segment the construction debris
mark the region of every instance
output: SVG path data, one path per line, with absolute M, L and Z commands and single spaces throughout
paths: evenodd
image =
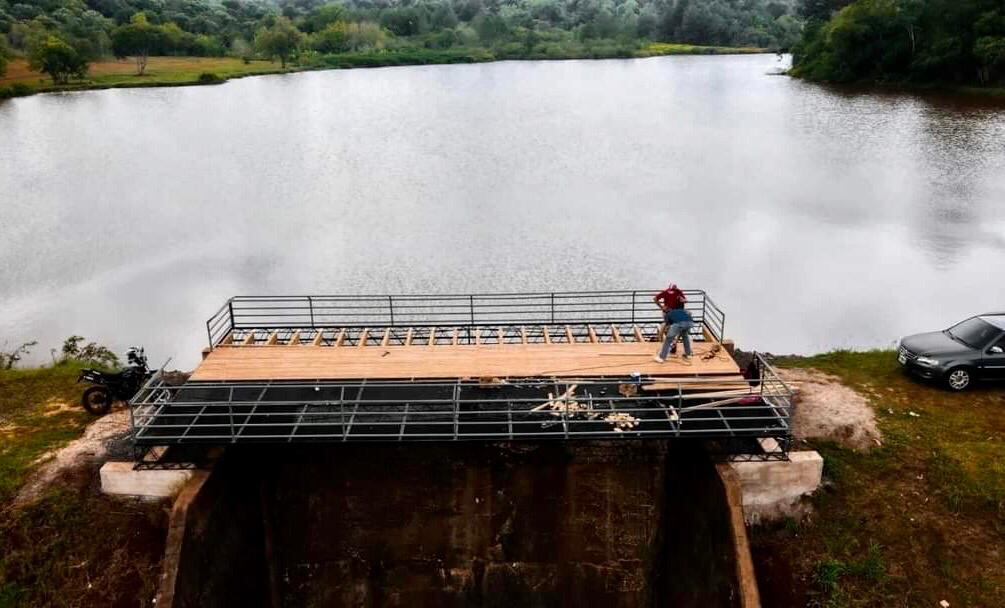
M 607 415 L 604 420 L 614 425 L 614 431 L 619 432 L 623 432 L 639 426 L 640 422 L 639 419 L 629 414 L 621 412 L 616 412 Z
M 640 419 L 628 413 L 613 411 L 600 411 L 594 408 L 591 397 L 587 394 L 587 401 L 581 402 L 576 399 L 575 391 L 578 385 L 572 385 L 557 397 L 549 391 L 547 401 L 531 409 L 532 412 L 548 411 L 552 416 L 561 417 L 572 417 L 581 415 L 590 420 L 595 420 L 603 416 L 602 420 L 613 425 L 615 431 L 620 433 L 639 426 Z M 625 384 L 620 387 L 633 386 L 637 395 L 637 385 L 631 384 Z M 545 423 L 549 426 L 554 423 Z
M 716 357 L 722 348 L 720 343 L 714 343 L 710 350 L 705 354 L 701 356 L 702 360 L 710 360 Z
M 569 402 L 576 403 L 572 398 L 578 385 L 573 384 L 565 392 L 556 398 L 552 393 L 548 392 L 548 401 L 531 409 L 532 413 L 548 409 L 565 411 L 569 410 Z

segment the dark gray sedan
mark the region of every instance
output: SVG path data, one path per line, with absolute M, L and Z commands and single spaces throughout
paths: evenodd
M 973 317 L 942 331 L 917 334 L 901 339 L 898 350 L 898 362 L 912 373 L 920 377 L 944 382 L 947 387 L 955 391 L 965 390 L 977 380 L 1005 380 L 1005 313 L 991 313 Z

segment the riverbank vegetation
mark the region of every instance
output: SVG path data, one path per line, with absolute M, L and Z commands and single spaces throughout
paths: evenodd
M 225 0 L 220 3 L 203 0 L 169 0 L 153 3 L 137 0 L 0 0 L 0 71 L 32 69 L 34 78 L 0 79 L 1 95 L 23 94 L 55 85 L 99 86 L 116 58 L 130 58 L 135 77 L 161 82 L 149 63 L 154 56 L 232 58 L 249 67 L 246 73 L 268 71 L 255 63 L 265 59 L 279 63 L 272 70 L 436 63 L 487 61 L 498 59 L 560 59 L 653 56 L 662 54 L 743 52 L 786 49 L 798 40 L 803 25 L 789 0 L 542 0 L 401 0 L 379 3 L 357 0 L 335 3 L 322 0 Z
M 1005 87 L 1005 5 L 997 0 L 801 0 L 798 9 L 807 22 L 801 41 L 793 49 L 793 74 L 810 80 L 838 82 L 898 83 L 982 87 Z
M 812 498 L 815 513 L 803 523 L 791 521 L 775 527 L 754 529 L 753 546 L 765 606 L 939 606 L 943 599 L 951 606 L 1005 606 L 1005 572 L 999 565 L 1005 546 L 1005 421 L 1001 415 L 1005 402 L 1001 385 L 980 386 L 960 395 L 903 375 L 892 351 L 836 352 L 809 358 L 787 358 L 777 361 L 781 366 L 817 369 L 833 375 L 868 398 L 883 436 L 882 445 L 863 453 L 818 440 L 809 445 L 824 454 L 824 485 Z

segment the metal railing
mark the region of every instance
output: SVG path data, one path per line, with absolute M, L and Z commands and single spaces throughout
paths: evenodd
M 536 325 L 661 323 L 663 315 L 651 299 L 659 290 L 620 291 L 423 295 L 236 296 L 228 300 L 206 323 L 210 348 L 216 347 L 234 330 L 261 329 L 376 328 L 448 326 L 465 328 Z M 685 290 L 687 305 L 699 329 L 703 327 L 719 342 L 724 338 L 725 316 L 703 290 Z

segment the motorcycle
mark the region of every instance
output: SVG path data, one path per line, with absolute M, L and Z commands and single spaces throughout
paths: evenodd
M 153 372 L 148 368 L 147 361 L 143 348 L 132 347 L 127 352 L 128 367 L 120 372 L 105 372 L 100 370 L 87 368 L 82 370 L 77 382 L 85 381 L 94 385 L 84 390 L 81 399 L 81 406 L 90 413 L 99 416 L 107 414 L 110 410 L 113 403 L 118 400 L 126 401 L 136 394 L 145 382 L 152 376 Z

